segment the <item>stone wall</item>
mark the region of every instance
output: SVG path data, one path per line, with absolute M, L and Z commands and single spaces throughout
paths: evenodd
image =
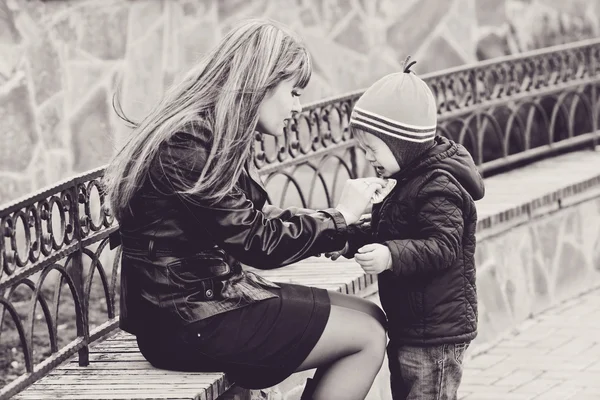
M 134 119 L 140 118 L 159 97 L 165 87 L 219 39 L 235 20 L 248 16 L 269 16 L 290 26 L 304 37 L 313 56 L 315 67 L 314 77 L 305 94 L 304 101 L 311 101 L 365 87 L 384 74 L 398 70 L 406 55 L 410 54 L 418 61 L 416 72 L 423 73 L 497 56 L 594 36 L 598 31 L 599 0 L 243 0 L 75 0 L 52 1 L 30 0 L 0 0 L 0 168 L 0 204 L 72 175 L 105 164 L 127 132 L 112 110 L 112 95 L 120 83 L 125 112 Z

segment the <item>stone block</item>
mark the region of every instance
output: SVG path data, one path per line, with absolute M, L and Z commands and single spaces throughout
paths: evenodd
M 589 268 L 586 261 L 586 258 L 579 247 L 568 241 L 566 241 L 562 243 L 561 242 L 558 253 L 558 258 L 555 262 L 558 267 L 555 277 L 556 281 L 554 283 L 556 290 L 556 294 L 562 298 L 566 298 L 560 294 L 565 291 L 569 292 L 573 288 L 581 287 L 582 281 L 588 274 Z
M 67 59 L 71 59 L 75 57 L 77 53 L 76 50 L 78 43 L 81 30 L 77 16 L 71 13 L 70 13 L 59 19 L 49 28 L 49 34 L 57 44 L 58 43 L 66 49 L 66 55 Z
M 246 8 L 240 13 L 236 14 L 236 17 L 251 16 L 265 16 L 280 22 L 286 25 L 297 33 L 302 34 L 302 30 L 299 24 L 300 22 L 299 16 L 301 12 L 300 2 L 296 0 L 281 0 L 276 2 L 272 1 L 265 4 L 263 0 L 259 0 L 254 6 L 253 8 Z M 319 15 L 318 27 L 323 27 L 324 23 L 321 15 Z M 237 20 L 229 18 L 225 26 L 230 26 Z M 311 7 L 317 7 L 315 4 Z
M 33 189 L 30 181 L 24 177 L 23 179 L 5 176 L 0 173 L 0 207 L 5 204 L 30 193 Z
M 133 47 L 139 41 L 144 39 L 145 35 L 152 31 L 163 18 L 165 1 L 163 0 L 158 0 L 154 1 L 132 2 L 129 11 L 130 15 L 129 20 L 133 22 L 129 25 L 129 40 Z
M 335 95 L 336 92 L 334 88 L 332 88 L 329 81 L 320 74 L 313 69 L 311 79 L 304 91 L 301 99 L 302 103 L 307 103 L 329 97 Z
M 220 38 L 219 29 L 218 25 L 214 21 L 206 20 L 201 20 L 182 29 L 173 35 L 174 41 L 173 46 L 180 47 L 177 65 L 172 68 L 178 72 L 184 73 L 195 65 L 199 61 L 201 57 L 213 48 L 217 43 Z
M 42 141 L 47 149 L 59 148 L 63 148 L 67 145 L 66 140 L 67 135 L 65 131 L 69 131 L 64 124 L 64 115 L 63 108 L 64 96 L 61 94 L 50 99 L 42 106 L 37 109 L 37 121 Z
M 350 90 L 355 90 L 364 86 L 369 86 L 372 82 L 365 83 L 365 77 L 370 63 L 366 56 L 355 52 L 337 44 L 333 41 L 325 40 L 322 35 L 315 32 L 305 37 L 308 48 L 311 54 L 313 63 L 317 66 L 322 73 L 323 78 L 327 80 L 336 93 L 340 93 Z
M 496 31 L 482 31 L 476 43 L 476 58 L 480 61 L 509 55 L 511 51 L 506 35 Z
M 260 16 L 264 14 L 269 4 L 269 0 L 254 0 L 250 1 L 244 0 L 220 0 L 216 2 L 218 20 L 220 21 L 229 20 L 233 22 L 245 17 L 254 16 Z M 280 2 L 279 7 L 286 9 L 288 4 L 285 5 Z
M 416 60 L 419 62 L 415 66 L 414 70 L 419 74 L 427 73 L 461 65 L 466 61 L 460 53 L 442 36 L 436 36 L 431 40 L 427 46 L 420 49 L 418 58 Z
M 141 41 L 131 48 L 127 56 L 128 61 L 123 78 L 123 100 L 122 105 L 127 116 L 135 121 L 143 118 L 155 103 L 159 100 L 163 93 L 163 71 L 162 67 L 163 47 L 163 28 L 159 27 L 151 32 L 148 32 Z
M 1 84 L 12 75 L 18 64 L 21 58 L 23 52 L 21 44 L 22 40 L 21 36 L 15 25 L 14 17 L 13 13 L 4 2 L 0 4 L 0 12 L 3 16 L 0 20 L 0 54 L 3 54 L 0 58 L 0 84 Z
M 203 16 L 207 14 L 212 7 L 216 6 L 215 1 L 213 0 L 183 0 L 178 3 L 182 6 L 182 10 L 187 17 L 194 18 L 198 18 Z
M 74 163 L 73 168 L 75 172 L 81 172 L 98 167 L 107 162 L 108 162 L 113 153 L 113 145 L 112 134 L 109 119 L 109 110 L 107 96 L 105 90 L 99 88 L 93 95 L 86 104 L 83 105 L 76 114 L 71 117 L 70 124 L 72 135 L 72 145 L 74 157 Z
M 551 294 L 549 286 L 550 278 L 547 274 L 545 268 L 541 266 L 540 261 L 534 258 L 530 274 L 532 282 L 531 283 L 533 289 L 532 294 L 533 300 L 534 298 L 533 312 L 540 311 L 551 305 Z
M 315 10 L 311 7 L 306 7 L 300 10 L 299 18 L 304 28 L 305 27 L 312 27 L 317 25 L 319 21 Z
M 320 25 L 327 30 L 338 29 L 337 24 L 344 20 L 348 15 L 354 11 L 353 1 L 349 0 L 330 0 L 328 1 L 320 1 L 316 2 L 315 7 L 318 11 L 320 16 Z
M 564 230 L 564 234 L 567 238 L 575 243 L 582 243 L 583 239 L 582 234 L 583 236 L 582 221 L 582 215 L 577 212 L 568 212 L 564 217 L 564 223 L 563 221 Z
M 539 3 L 552 8 L 558 11 L 572 15 L 581 15 L 587 11 L 589 12 L 594 9 L 595 0 L 573 0 L 566 2 L 562 0 L 535 0 Z
M 475 61 L 475 43 L 476 45 L 475 34 L 477 29 L 476 14 L 476 6 L 477 0 L 455 0 L 451 11 L 444 21 L 445 25 L 445 34 L 449 35 L 452 39 L 452 43 L 461 49 L 461 54 L 468 56 L 467 62 L 471 62 Z
M 68 13 L 69 8 L 72 8 L 72 4 L 68 2 L 58 1 L 52 1 L 48 2 L 44 1 L 8 1 L 9 7 L 13 4 L 21 12 L 32 22 L 36 25 L 40 26 L 45 25 L 54 17 L 60 14 Z
M 369 26 L 365 23 L 364 19 L 357 15 L 356 15 L 348 21 L 346 26 L 335 36 L 334 41 L 339 44 L 349 49 L 363 54 L 368 52 L 370 47 L 368 40 L 367 33 Z
M 495 264 L 492 268 L 488 268 L 478 274 L 477 280 L 478 294 L 478 299 L 480 307 L 479 320 L 478 328 L 482 336 L 491 339 L 506 331 L 507 327 L 514 326 L 514 319 L 502 288 L 502 283 L 497 276 L 497 269 L 503 268 L 503 264 Z
M 35 117 L 26 82 L 22 79 L 14 88 L 5 88 L 8 90 L 4 94 L 0 94 L 0 121 L 2 121 L 0 129 L 0 133 L 2 137 L 2 144 L 0 147 L 0 171 L 8 171 L 21 172 L 28 166 L 32 156 L 32 151 L 38 140 L 37 130 L 35 124 Z
M 52 162 L 49 158 L 45 148 L 38 144 L 35 149 L 33 153 L 33 157 L 27 172 L 28 175 L 31 180 L 31 183 L 33 190 L 38 190 L 47 186 L 54 182 L 49 181 L 47 173 L 46 173 L 48 165 Z
M 367 53 L 368 67 L 364 77 L 364 87 L 367 87 L 379 79 L 388 74 L 397 72 L 401 70 L 401 64 L 397 61 L 394 50 L 380 45 L 379 47 L 371 48 L 369 52 Z
M 548 274 L 552 272 L 553 261 L 558 248 L 558 236 L 557 234 L 559 227 L 555 219 L 549 219 L 540 221 L 529 228 L 534 238 L 532 250 L 541 253 L 541 267 L 546 269 Z
M 0 11 L 3 16 L 0 20 L 0 43 L 7 44 L 17 44 L 21 42 L 21 36 L 15 24 L 14 17 L 14 13 L 11 9 L 6 2 L 0 3 Z
M 590 19 L 587 12 L 579 15 L 571 15 L 561 10 L 561 6 L 557 8 L 546 4 L 542 1 L 537 0 L 528 2 L 516 1 L 506 1 L 506 13 L 520 51 L 530 50 L 594 37 L 598 25 L 597 20 Z
M 47 31 L 40 30 L 36 32 L 36 36 L 31 38 L 27 45 L 27 56 L 29 60 L 33 85 L 34 97 L 37 104 L 41 104 L 49 98 L 62 90 L 62 86 L 61 75 L 63 71 L 62 65 L 55 44 L 51 41 Z
M 99 5 L 82 7 L 78 13 L 77 17 L 81 33 L 79 41 L 79 47 L 90 54 L 100 59 L 109 60 L 124 59 L 128 38 L 128 26 L 129 8 L 124 4 L 111 6 Z M 134 20 L 130 23 L 136 24 L 138 22 Z
M 505 0 L 475 0 L 476 8 L 476 21 L 479 26 L 495 26 L 497 27 L 502 25 L 506 22 L 505 5 Z
M 47 152 L 47 156 L 50 161 L 46 166 L 45 171 L 44 170 L 48 182 L 53 183 L 67 178 L 73 174 L 72 161 L 73 157 L 70 146 L 69 148 L 63 149 L 49 149 Z
M 95 90 L 103 79 L 108 79 L 111 66 L 107 64 L 87 61 L 68 61 L 65 66 L 67 73 L 68 90 L 66 93 L 66 98 L 67 106 L 71 109 L 79 107 L 82 101 L 88 97 L 91 91 Z
M 417 51 L 431 34 L 440 21 L 445 17 L 453 5 L 454 1 L 422 0 L 416 2 L 402 15 L 395 19 L 387 31 L 387 43 L 399 52 L 399 62 L 403 61 L 406 53 L 413 54 Z M 446 55 L 443 53 L 436 55 L 437 62 L 442 62 L 443 57 L 439 55 Z M 425 72 L 420 69 L 420 73 Z

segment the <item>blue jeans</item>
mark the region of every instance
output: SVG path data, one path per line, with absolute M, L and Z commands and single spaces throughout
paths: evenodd
M 459 386 L 462 378 L 463 368 L 462 364 L 465 351 L 470 343 L 436 345 L 427 347 L 421 347 L 397 345 L 390 341 L 387 349 L 391 376 L 391 382 L 392 396 L 394 400 L 456 400 Z

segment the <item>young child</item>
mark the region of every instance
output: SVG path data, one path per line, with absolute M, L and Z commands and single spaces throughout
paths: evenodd
M 388 351 L 392 391 L 394 400 L 455 399 L 462 376 L 462 362 L 465 349 L 476 335 L 477 319 L 476 273 L 474 259 L 476 240 L 475 235 L 477 216 L 474 201 L 484 197 L 484 184 L 472 158 L 464 147 L 436 134 L 437 115 L 435 99 L 427 85 L 410 70 L 411 63 L 403 72 L 388 75 L 371 86 L 355 104 L 349 125 L 363 150 L 380 177 L 388 178 L 393 188 L 382 201 L 373 205 L 371 226 L 353 227 L 344 255 L 349 258 L 353 256 L 367 273 L 378 274 L 380 300 L 389 320 L 389 340 Z

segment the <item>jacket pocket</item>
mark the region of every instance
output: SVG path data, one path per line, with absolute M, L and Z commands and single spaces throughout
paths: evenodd
M 423 293 L 419 291 L 412 291 L 408 293 L 408 303 L 410 311 L 411 316 L 419 320 L 423 318 L 424 311 L 423 308 Z
M 454 344 L 454 356 L 457 363 L 462 364 L 463 362 L 465 352 L 469 346 L 469 342 L 463 342 L 465 343 L 460 343 Z

